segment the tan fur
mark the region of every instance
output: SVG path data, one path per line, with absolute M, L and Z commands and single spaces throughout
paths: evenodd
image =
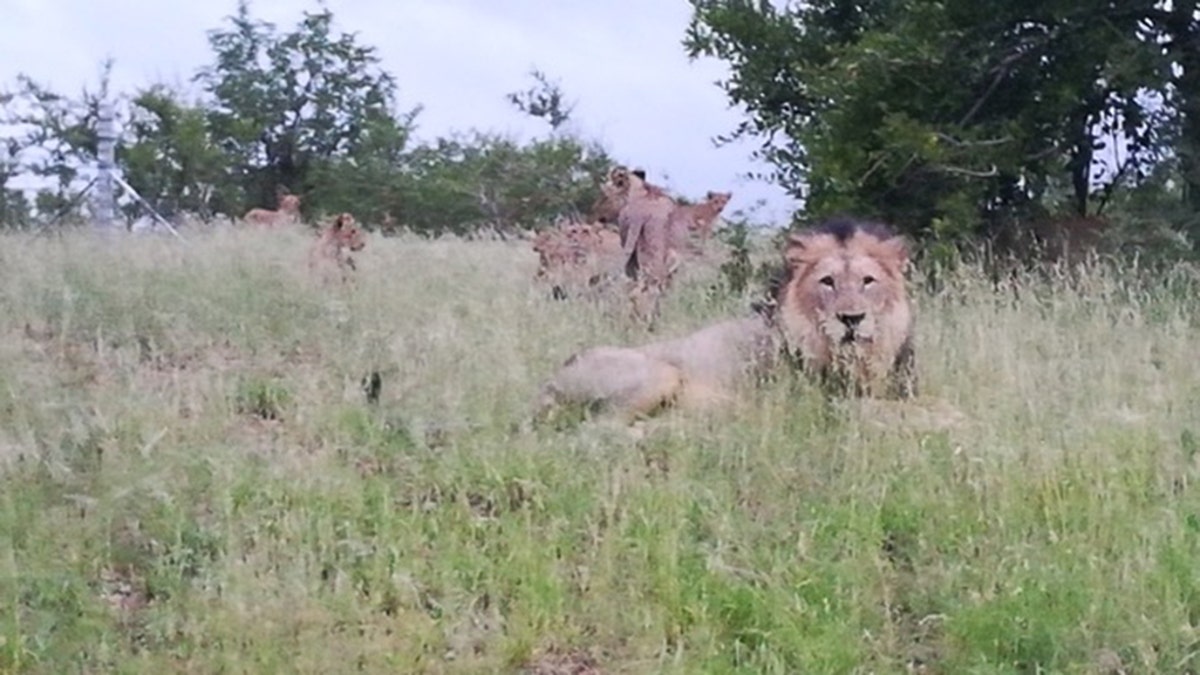
M 539 266 L 535 279 L 552 281 L 561 293 L 565 293 L 563 286 L 588 285 L 599 277 L 615 270 L 620 263 L 622 251 L 618 234 L 598 223 L 583 223 L 563 222 L 554 227 L 543 230 L 533 237 L 532 249 L 539 255 Z
M 617 194 L 613 194 L 611 184 L 606 183 L 601 186 L 602 195 L 594 203 L 588 215 L 589 221 L 605 224 L 617 224 L 620 208 L 624 200 Z
M 602 255 L 606 257 L 613 258 L 619 257 L 622 251 L 622 246 L 619 232 L 606 228 L 595 225 L 596 233 L 596 250 Z
M 310 250 L 309 259 L 310 270 L 317 270 L 322 267 L 334 267 L 343 281 L 349 279 L 349 274 L 356 270 L 356 264 L 350 253 L 362 250 L 366 245 L 365 235 L 357 225 L 353 215 L 344 212 L 336 217 L 333 223 L 321 232 Z
M 701 248 L 710 239 L 717 219 L 732 197 L 732 193 L 709 191 L 702 202 L 688 205 L 681 205 L 676 209 L 673 220 L 672 235 L 683 242 L 676 244 L 676 248 L 681 249 L 694 238 L 698 241 Z M 694 252 L 696 247 L 688 246 Z
M 539 266 L 535 278 L 543 278 L 548 276 L 552 271 L 570 263 L 570 251 L 567 239 L 561 231 L 548 228 L 537 233 L 532 240 L 532 250 L 539 255 Z
M 300 222 L 300 196 L 286 193 L 279 195 L 278 210 L 273 210 L 258 208 L 250 209 L 242 219 L 249 224 L 268 227 L 276 227 Z
M 678 257 L 672 245 L 671 218 L 678 204 L 665 191 L 646 182 L 644 172 L 615 166 L 602 190 L 613 205 L 618 206 L 618 222 L 626 276 L 636 281 L 630 295 L 636 315 L 653 323 L 658 315 L 661 296 L 670 285 L 678 265 Z
M 903 397 L 915 395 L 916 385 L 913 369 L 913 315 L 904 279 L 909 256 L 905 240 L 878 226 L 864 226 L 858 223 L 843 222 L 791 236 L 784 251 L 788 274 L 779 292 L 777 316 L 790 350 L 797 354 L 807 370 L 845 382 L 856 392 L 876 395 L 885 393 Z
M 913 318 L 903 275 L 909 258 L 905 241 L 882 228 L 863 229 L 855 224 L 839 229 L 826 226 L 791 236 L 785 250 L 786 273 L 771 305 L 759 309 L 753 317 L 717 323 L 682 337 L 634 347 L 594 347 L 571 356 L 539 391 L 535 419 L 543 418 L 560 404 L 584 405 L 612 413 L 630 421 L 672 404 L 701 407 L 735 401 L 741 386 L 778 368 L 783 353 L 793 353 L 808 372 L 824 377 L 849 376 L 855 394 L 887 393 L 902 398 L 917 394 L 912 344 Z M 890 386 L 886 393 L 879 390 L 884 382 Z M 851 233 L 841 241 L 837 235 Z
M 774 366 L 782 345 L 781 337 L 766 316 L 756 316 L 714 324 L 679 338 L 651 343 L 637 347 L 595 347 L 571 356 L 539 392 L 537 418 L 543 418 L 558 406 L 566 404 L 586 405 L 631 421 L 668 405 L 677 404 L 693 408 L 702 408 L 735 400 L 739 387 L 752 382 L 754 376 L 769 372 Z

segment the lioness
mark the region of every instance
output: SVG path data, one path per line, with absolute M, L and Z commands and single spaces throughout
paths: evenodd
M 278 210 L 272 210 L 260 208 L 254 208 L 248 211 L 243 218 L 245 222 L 255 225 L 273 227 L 291 223 L 298 223 L 300 219 L 300 196 L 291 194 L 281 193 L 278 202 Z
M 553 297 L 564 300 L 567 296 L 566 285 L 594 285 L 621 262 L 621 247 L 618 234 L 597 223 L 560 222 L 557 226 L 543 230 L 533 238 L 532 248 L 539 256 L 539 266 L 534 279 L 553 281 Z
M 663 190 L 646 182 L 644 172 L 616 166 L 610 173 L 608 182 L 601 188 L 611 204 L 619 207 L 617 216 L 626 276 L 636 282 L 630 294 L 635 314 L 652 322 L 658 317 L 660 296 L 669 287 L 678 265 L 678 257 L 673 248 L 673 239 L 670 234 L 670 220 L 678 204 Z
M 573 403 L 609 411 L 630 421 L 673 403 L 694 406 L 730 400 L 747 375 L 770 373 L 785 357 L 825 381 L 845 375 L 851 379 L 848 393 L 863 394 L 885 393 L 901 397 L 916 395 L 912 345 L 912 314 L 903 277 L 908 258 L 906 242 L 883 226 L 848 220 L 833 220 L 790 238 L 784 252 L 784 273 L 772 292 L 772 303 L 757 308 L 754 316 L 715 324 L 683 337 L 635 347 L 597 347 L 572 355 L 540 390 L 535 418 L 543 417 L 556 405 Z M 887 379 L 891 387 L 881 393 L 878 381 Z
M 666 282 L 671 242 L 668 230 L 669 219 L 678 205 L 664 190 L 645 181 L 645 172 L 617 167 L 610 174 L 609 184 L 605 186 L 605 193 L 619 206 L 617 219 L 623 251 L 626 258 L 626 272 L 632 279 L 645 275 L 659 282 Z
M 332 264 L 337 268 L 343 281 L 347 280 L 349 273 L 356 270 L 356 264 L 350 253 L 360 251 L 365 247 L 366 242 L 364 234 L 358 226 L 352 214 L 344 213 L 338 215 L 330 226 L 321 231 L 310 250 L 309 259 L 309 267 L 312 271 L 325 264 Z

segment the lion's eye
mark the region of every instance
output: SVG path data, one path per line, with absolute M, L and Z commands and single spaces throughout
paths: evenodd
M 863 278 L 863 285 L 868 286 L 876 282 L 876 278 L 872 276 L 868 275 Z
M 819 281 L 819 283 L 830 288 L 833 288 L 835 284 L 833 277 L 828 275 L 823 277 Z

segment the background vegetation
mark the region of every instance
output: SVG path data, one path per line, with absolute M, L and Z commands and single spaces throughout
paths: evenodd
M 387 215 L 396 223 L 421 234 L 464 233 L 484 228 L 510 233 L 517 227 L 539 227 L 559 216 L 586 212 L 599 194 L 596 186 L 610 164 L 606 151 L 595 142 L 555 131 L 570 117 L 571 105 L 557 83 L 535 69 L 530 89 L 509 95 L 510 102 L 526 113 L 546 120 L 552 133 L 523 143 L 500 135 L 470 131 L 420 144 L 411 141 L 421 107 L 402 108 L 394 78 L 380 67 L 376 50 L 335 29 L 333 13 L 327 9 L 307 13 L 288 31 L 254 18 L 245 1 L 223 26 L 208 32 L 213 61 L 195 74 L 190 94 L 159 83 L 127 95 L 108 91 L 108 63 L 99 88 L 72 98 L 22 76 L 0 100 L 1 119 L 13 128 L 0 161 L 0 223 L 15 227 L 48 220 L 78 219 L 79 167 L 95 160 L 98 102 L 106 96 L 119 99 L 117 162 L 126 180 L 163 215 L 192 214 L 206 220 L 219 213 L 236 218 L 255 205 L 274 209 L 279 188 L 300 194 L 306 215 L 349 210 L 368 225 L 377 226 Z M 3 182 L 23 172 L 51 180 L 52 186 L 38 192 L 32 202 Z M 141 214 L 141 207 L 130 200 L 124 210 L 131 219 Z
M 1116 239 L 1144 244 L 1148 236 L 1183 232 L 1194 242 L 1200 230 L 1200 10 L 1197 2 L 1121 2 L 900 1 L 773 3 L 766 0 L 691 0 L 695 14 L 684 43 L 691 56 L 717 56 L 731 65 L 731 75 L 723 84 L 732 102 L 744 107 L 748 117 L 730 136 L 760 138 L 760 155 L 773 168 L 769 176 L 805 200 L 808 219 L 846 210 L 883 218 L 919 238 L 956 241 L 1020 234 L 1048 221 L 1067 224 L 1110 215 Z

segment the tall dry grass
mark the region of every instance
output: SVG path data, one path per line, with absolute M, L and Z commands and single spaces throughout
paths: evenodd
M 997 290 L 977 268 L 944 275 L 936 293 L 917 282 L 920 400 L 907 404 L 824 400 L 801 379 L 783 376 L 734 408 L 708 417 L 672 411 L 647 426 L 642 437 L 604 423 L 520 431 L 538 383 L 577 347 L 645 340 L 620 299 L 556 302 L 531 282 L 536 259 L 524 244 L 374 238 L 359 258 L 359 280 L 350 288 L 311 280 L 301 234 L 221 231 L 191 236 L 189 245 L 158 238 L 0 236 L 0 670 L 16 672 L 508 672 L 833 672 L 1188 672 L 1200 643 L 1200 495 L 1195 484 L 1200 427 L 1196 271 L 1183 267 L 1157 273 L 1100 266 L 1047 277 L 1028 274 Z M 660 334 L 674 334 L 742 310 L 748 299 L 710 293 L 716 273 L 701 268 L 666 302 Z M 366 404 L 359 380 L 372 370 L 383 375 L 380 403 Z

